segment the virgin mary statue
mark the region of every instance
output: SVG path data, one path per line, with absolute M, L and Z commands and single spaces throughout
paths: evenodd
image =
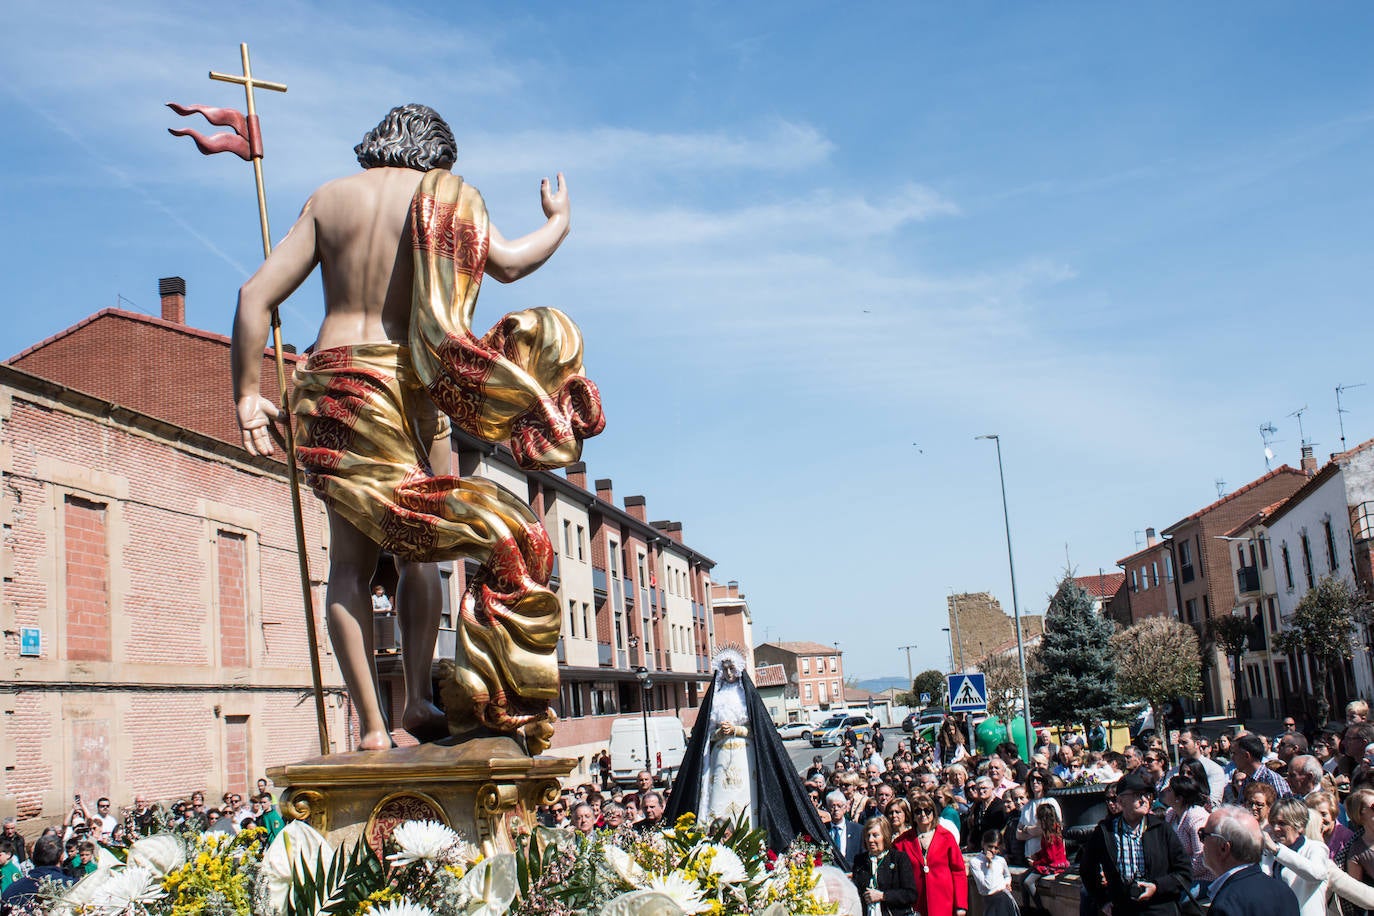
M 665 815 L 670 824 L 683 813 L 691 812 L 706 825 L 721 817 L 733 822 L 745 814 L 750 825 L 767 831 L 769 848 L 781 853 L 801 834 L 818 844 L 826 845 L 828 835 L 747 671 L 742 654 L 732 646 L 720 649 L 713 660 L 714 679 L 702 702 Z

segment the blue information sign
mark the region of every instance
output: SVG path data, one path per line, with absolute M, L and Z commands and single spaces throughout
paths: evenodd
M 21 638 L 20 655 L 26 657 L 41 657 L 41 629 L 37 627 L 21 627 Z

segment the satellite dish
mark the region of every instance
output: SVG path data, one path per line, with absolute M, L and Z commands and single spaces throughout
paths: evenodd
M 1271 460 L 1275 457 L 1274 453 L 1271 448 L 1266 447 L 1264 450 L 1264 455 L 1267 460 Z

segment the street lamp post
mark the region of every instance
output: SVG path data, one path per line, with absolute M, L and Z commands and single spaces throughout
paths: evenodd
M 905 651 L 908 669 L 908 683 L 914 685 L 914 678 L 910 653 L 912 649 L 917 648 L 916 645 L 899 646 L 897 651 Z
M 643 765 L 645 770 L 651 773 L 653 772 L 650 763 L 650 749 L 649 732 L 647 722 L 647 715 L 652 679 L 646 667 L 641 665 L 636 668 L 636 675 L 641 685 L 641 704 L 644 738 L 644 750 Z
M 990 439 L 995 442 L 997 450 L 999 475 L 1004 513 L 1004 518 L 1017 645 L 1023 695 L 1022 708 L 1026 738 L 1027 754 L 1034 747 L 1034 743 L 1030 712 L 1029 695 L 1021 621 L 1017 594 L 1012 546 L 1006 495 L 1005 480 L 1000 444 L 1000 438 L 996 433 L 974 437 L 978 439 Z
M 947 636 L 949 644 L 949 672 L 954 673 L 954 660 L 953 637 L 950 627 L 945 627 L 941 629 Z

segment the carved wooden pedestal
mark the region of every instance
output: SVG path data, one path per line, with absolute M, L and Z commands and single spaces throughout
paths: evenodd
M 268 770 L 268 775 L 282 791 L 279 807 L 284 819 L 303 819 L 326 836 L 336 849 L 365 835 L 374 848 L 402 821 L 414 819 L 438 820 L 461 832 L 467 839 L 491 851 L 513 851 L 512 830 L 517 820 L 532 828 L 536 806 L 553 802 L 559 796 L 560 778 L 568 775 L 577 763 L 570 758 L 528 757 L 517 741 L 507 737 L 475 738 L 453 747 L 439 743 L 377 751 L 363 751 L 318 757 Z

